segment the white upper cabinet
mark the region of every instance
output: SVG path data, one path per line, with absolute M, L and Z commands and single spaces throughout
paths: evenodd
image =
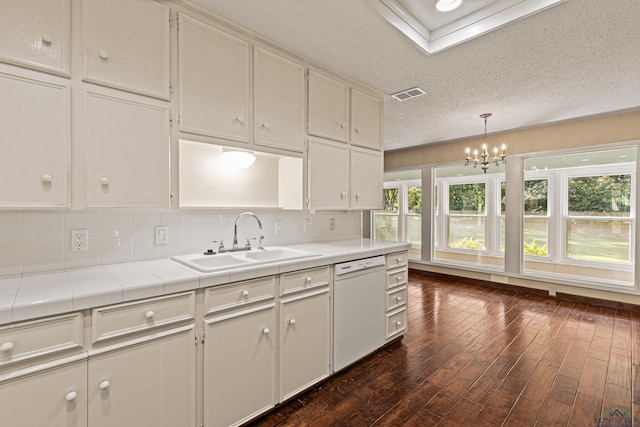
M 351 92 L 351 144 L 378 150 L 382 150 L 382 102 L 380 98 L 374 97 L 352 87 Z
M 181 14 L 179 18 L 180 24 L 178 35 L 180 106 L 180 130 L 182 131 L 245 142 L 249 142 L 250 116 L 250 47 L 248 42 L 235 37 L 185 15 Z
M 70 157 L 70 90 L 67 86 L 46 81 L 36 80 L 0 73 L 0 115 L 2 122 L 0 129 L 0 139 L 2 147 L 0 158 L 0 207 L 66 207 L 69 201 L 69 191 L 68 180 Z
M 381 152 L 356 148 L 351 148 L 351 208 L 359 210 L 362 209 L 382 209 L 382 204 L 383 160 Z
M 84 0 L 82 4 L 84 41 L 84 80 L 163 99 L 170 99 L 170 8 L 164 5 L 150 0 Z
M 70 11 L 70 0 L 3 0 L 0 16 L 0 60 L 65 75 L 69 75 Z
M 304 67 L 300 65 L 258 47 L 254 47 L 254 92 L 255 114 L 255 142 L 259 144 L 303 152 L 305 135 L 304 120 L 304 106 L 305 88 Z
M 88 90 L 85 94 L 85 128 L 84 133 L 86 204 L 91 207 L 169 207 L 170 197 L 170 152 L 169 107 L 166 103 L 130 95 L 126 97 L 120 92 L 117 96 Z
M 348 142 L 349 138 L 349 89 L 348 85 L 323 75 L 312 70 L 309 71 L 308 94 L 308 134 L 343 142 Z
M 318 140 L 309 138 L 308 147 L 308 166 L 309 210 L 324 209 L 330 209 L 345 210 L 349 208 L 349 149 L 347 145 Z

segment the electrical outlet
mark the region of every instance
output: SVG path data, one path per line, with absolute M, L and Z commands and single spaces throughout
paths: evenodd
M 88 229 L 77 229 L 75 230 L 71 230 L 71 251 L 88 251 Z
M 336 227 L 336 222 L 335 218 L 331 217 L 330 219 L 329 217 L 329 231 L 335 231 Z
M 312 220 L 309 218 L 305 218 L 303 222 L 303 230 L 304 232 L 308 232 L 311 230 Z
M 155 244 L 158 245 L 167 245 L 168 243 L 168 226 L 156 226 L 155 229 Z

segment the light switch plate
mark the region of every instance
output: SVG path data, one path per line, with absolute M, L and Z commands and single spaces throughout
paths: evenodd
M 168 243 L 168 226 L 156 226 L 155 229 L 155 244 L 158 245 L 167 245 Z
M 275 235 L 278 236 L 282 236 L 284 233 L 284 221 L 282 220 L 276 220 L 275 223 Z

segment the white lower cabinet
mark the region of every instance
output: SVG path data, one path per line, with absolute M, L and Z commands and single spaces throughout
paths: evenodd
M 205 320 L 204 369 L 204 427 L 238 425 L 273 407 L 275 403 L 275 360 L 276 354 L 275 323 L 275 303 L 272 302 Z
M 50 369 L 38 371 L 34 374 L 27 375 L 11 380 L 0 382 L 0 425 L 14 427 L 80 427 L 87 426 L 87 367 L 86 360 L 79 361 Z
M 281 300 L 280 328 L 280 402 L 285 400 L 300 392 L 329 375 L 330 371 L 331 348 L 330 308 L 329 289 L 328 283 L 325 288 Z
M 195 333 L 193 326 L 188 329 L 170 333 L 166 336 L 90 357 L 88 365 L 88 413 L 89 427 L 108 426 L 165 427 L 194 425 L 195 408 Z

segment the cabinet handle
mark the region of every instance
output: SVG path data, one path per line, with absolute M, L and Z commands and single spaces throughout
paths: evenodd
M 243 123 L 244 121 L 244 117 L 242 116 L 237 116 L 236 119 L 239 123 Z
M 288 323 L 291 325 L 295 325 L 296 321 L 296 320 L 292 318 L 293 319 L 290 319 Z
M 241 293 L 241 294 L 243 297 L 247 297 L 249 295 L 249 291 L 247 290 L 243 290 Z
M 48 174 L 43 174 L 41 178 L 42 182 L 47 184 L 52 182 L 52 175 Z
M 107 380 L 103 380 L 103 381 L 99 383 L 99 389 L 102 390 L 107 390 L 110 386 L 110 382 Z
M 0 346 L 0 352 L 6 353 L 4 352 L 9 352 L 14 349 L 14 344 L 11 342 L 6 342 L 1 345 Z
M 100 181 L 101 185 L 109 185 L 110 181 L 109 178 L 105 177 L 101 177 Z
M 268 129 L 270 127 L 270 123 L 268 122 L 264 122 L 266 123 L 263 123 L 262 127 L 266 129 Z
M 52 39 L 50 34 L 46 33 L 44 34 L 43 34 L 41 39 L 43 43 L 44 44 L 49 45 L 52 43 Z
M 99 57 L 103 60 L 107 60 L 109 57 L 109 55 L 107 51 L 103 50 L 102 49 L 99 53 Z
M 77 399 L 77 393 L 74 391 L 70 391 L 65 395 L 65 399 L 67 402 L 71 402 Z
M 312 281 L 312 277 L 308 276 L 305 278 L 305 282 L 310 283 Z
M 150 310 L 145 313 L 145 318 L 149 320 L 153 319 L 155 315 L 154 311 Z
M 270 333 L 270 329 L 268 328 L 264 328 L 262 332 L 263 332 L 264 335 L 268 335 Z

